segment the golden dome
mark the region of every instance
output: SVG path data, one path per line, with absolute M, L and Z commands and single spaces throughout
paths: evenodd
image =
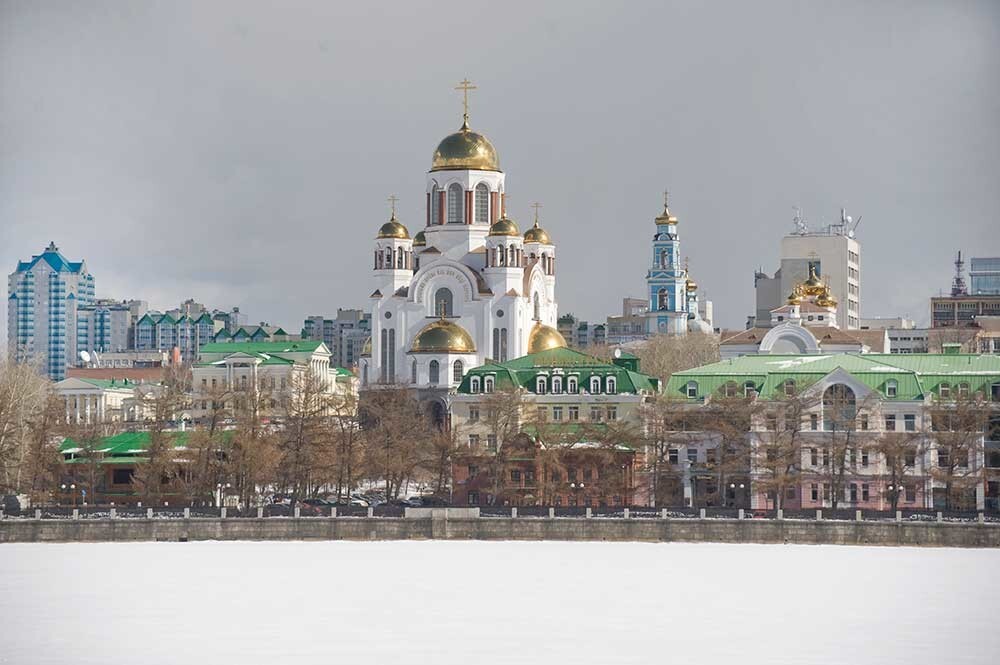
M 691 292 L 697 291 L 698 287 L 697 283 L 689 278 L 686 281 L 686 291 Z
M 671 212 L 665 202 L 663 213 L 655 218 L 655 223 L 659 225 L 662 224 L 677 224 L 678 220 Z
M 491 142 L 484 136 L 470 130 L 467 121 L 459 131 L 444 138 L 439 144 L 433 156 L 431 171 L 450 170 L 465 170 L 500 171 L 498 157 L 495 149 Z
M 410 236 L 406 227 L 397 221 L 394 215 L 393 215 L 390 220 L 381 226 L 377 238 L 380 239 L 386 238 L 409 239 Z
M 472 338 L 467 331 L 458 324 L 443 318 L 426 325 L 418 334 L 412 345 L 411 352 L 416 353 L 475 353 L 475 346 Z
M 361 353 L 361 357 L 371 357 L 372 351 L 372 341 L 370 335 L 364 343 L 363 348 Z
M 824 286 L 824 290 L 815 301 L 816 305 L 823 307 L 837 307 L 837 301 L 832 295 L 829 287 Z
M 551 245 L 552 243 L 550 237 L 545 230 L 540 227 L 537 220 L 536 220 L 532 228 L 525 232 L 524 237 L 524 241 L 527 243 L 537 243 Z
M 809 270 L 809 275 L 806 281 L 801 284 L 803 294 L 809 296 L 819 296 L 823 294 L 827 287 L 825 285 L 816 274 L 814 265 L 810 265 Z
M 555 348 L 562 348 L 567 346 L 565 338 L 554 328 L 537 321 L 529 334 L 528 347 L 528 353 L 531 354 Z
M 426 239 L 424 231 L 420 231 L 414 236 L 413 243 L 413 247 L 421 247 L 426 246 Z
M 516 223 L 504 214 L 498 221 L 491 225 L 488 235 L 491 236 L 519 236 L 520 232 Z

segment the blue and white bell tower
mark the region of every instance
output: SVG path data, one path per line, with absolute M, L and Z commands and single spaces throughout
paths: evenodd
M 646 333 L 650 335 L 655 334 L 686 334 L 688 330 L 688 300 L 686 291 L 687 273 L 680 259 L 680 244 L 677 232 L 677 218 L 669 211 L 667 195 L 665 191 L 663 213 L 655 218 L 656 232 L 653 238 L 651 267 L 647 273 L 647 289 L 649 304 Z

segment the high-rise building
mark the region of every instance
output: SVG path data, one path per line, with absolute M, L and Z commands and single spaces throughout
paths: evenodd
M 646 316 L 649 305 L 647 300 L 636 298 L 627 297 L 623 299 L 621 316 L 607 316 L 606 332 L 607 344 L 617 345 L 646 339 Z
M 370 335 L 371 323 L 370 314 L 358 309 L 346 309 L 338 308 L 336 318 L 331 319 L 320 316 L 311 316 L 305 319 L 302 331 L 303 339 L 324 341 L 332 355 L 331 362 L 340 367 L 350 367 L 356 364 L 367 339 Z
M 86 351 L 89 355 L 98 352 L 121 352 L 129 349 L 133 322 L 129 303 L 112 300 L 102 299 L 97 301 L 93 305 L 78 307 L 76 332 L 77 338 L 77 352 Z M 74 358 L 68 358 L 69 363 L 74 364 Z
M 971 258 L 969 272 L 971 280 L 970 291 L 971 295 L 1000 295 L 1000 257 Z
M 756 322 L 769 321 L 771 311 L 783 305 L 794 287 L 807 279 L 812 268 L 830 289 L 833 298 L 839 302 L 837 324 L 842 329 L 859 329 L 861 316 L 861 278 L 860 245 L 853 232 L 857 225 L 842 209 L 840 223 L 830 225 L 819 231 L 810 231 L 800 214 L 795 217 L 795 230 L 781 240 L 781 265 L 773 277 L 759 271 L 755 275 L 756 303 Z
M 8 280 L 8 354 L 16 362 L 37 361 L 45 373 L 55 381 L 65 378 L 66 366 L 77 356 L 78 309 L 94 304 L 94 278 L 88 271 L 84 261 L 72 262 L 66 260 L 54 243 L 50 243 L 44 251 L 27 261 L 20 261 Z

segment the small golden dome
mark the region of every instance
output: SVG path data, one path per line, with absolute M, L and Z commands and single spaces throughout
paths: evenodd
M 424 231 L 420 231 L 414 236 L 413 243 L 413 247 L 421 247 L 426 246 L 426 239 Z
M 491 225 L 488 235 L 491 236 L 520 236 L 520 232 L 516 223 L 504 214 L 498 221 Z
M 833 296 L 828 286 L 824 286 L 824 290 L 815 301 L 816 305 L 823 307 L 837 307 L 837 301 Z
M 655 223 L 659 225 L 662 224 L 678 224 L 678 219 L 671 212 L 665 202 L 663 213 L 655 218 Z
M 381 226 L 377 238 L 380 239 L 387 238 L 406 239 L 410 238 L 408 231 L 405 226 L 398 222 L 393 214 L 390 220 Z
M 788 296 L 787 303 L 791 305 L 796 305 L 801 304 L 803 296 L 802 291 L 801 285 L 796 285 L 793 289 L 792 293 Z
M 697 283 L 691 279 L 689 277 L 686 281 L 686 290 L 689 292 L 693 292 L 697 291 L 698 287 Z
M 818 296 L 822 295 L 827 287 L 820 279 L 816 273 L 814 265 L 810 265 L 809 270 L 809 275 L 806 281 L 802 283 L 802 294 L 809 296 Z
M 554 328 L 537 321 L 529 334 L 528 347 L 528 353 L 531 354 L 555 348 L 562 348 L 567 346 L 565 338 Z
M 537 220 L 536 220 L 532 228 L 525 232 L 524 237 L 524 241 L 527 243 L 537 243 L 549 245 L 552 244 L 551 239 L 545 230 L 540 227 Z
M 372 341 L 370 335 L 364 343 L 363 348 L 361 353 L 361 357 L 371 357 L 372 351 Z
M 475 353 L 475 346 L 472 338 L 466 330 L 456 323 L 443 318 L 426 325 L 418 334 L 412 343 L 411 353 Z
M 431 171 L 450 170 L 467 170 L 500 171 L 498 157 L 495 149 L 491 142 L 484 136 L 470 130 L 466 122 L 460 131 L 445 137 L 439 144 L 433 156 Z

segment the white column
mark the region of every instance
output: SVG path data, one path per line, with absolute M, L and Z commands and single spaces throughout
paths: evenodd
M 85 424 L 91 424 L 91 395 L 85 395 L 85 408 L 84 406 L 85 414 Z
M 70 424 L 71 420 L 70 419 L 70 400 L 69 396 L 64 396 L 65 410 L 65 420 L 66 424 Z

